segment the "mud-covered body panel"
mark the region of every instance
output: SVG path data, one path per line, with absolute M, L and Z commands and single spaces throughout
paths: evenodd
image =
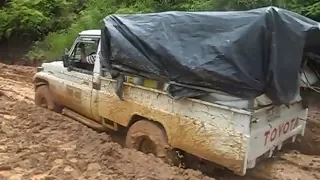
M 62 72 L 53 74 L 45 72 L 38 72 L 35 77 L 43 79 L 47 81 L 52 92 L 57 101 L 67 107 L 85 116 L 91 116 L 93 120 L 101 123 L 101 118 L 105 118 L 113 121 L 123 126 L 128 126 L 133 116 L 137 115 L 150 120 L 156 121 L 163 125 L 166 131 L 170 145 L 174 148 L 178 148 L 197 156 L 221 165 L 241 174 L 245 165 L 247 148 L 249 141 L 250 112 L 239 110 L 239 112 L 233 111 L 226 107 L 215 105 L 213 106 L 207 103 L 198 100 L 188 99 L 176 101 L 167 96 L 164 92 L 127 83 L 126 82 L 123 92 L 124 101 L 119 100 L 114 91 L 116 82 L 111 79 L 101 79 L 101 90 L 90 90 L 87 85 L 71 82 L 74 75 L 67 75 Z M 87 75 L 81 78 L 81 74 L 77 74 L 79 79 L 85 79 Z M 75 72 L 67 72 L 71 74 Z
M 129 84 L 126 84 L 123 93 L 124 101 L 120 101 L 114 92 L 115 82 L 112 80 L 103 79 L 101 90 L 99 93 L 99 104 L 98 102 L 100 116 L 104 117 L 125 126 L 129 124 L 132 117 L 136 115 L 158 122 L 163 125 L 168 135 L 169 143 L 172 147 L 181 149 L 187 152 L 224 166 L 235 171 L 241 172 L 245 163 L 249 133 L 250 116 L 247 114 L 242 114 L 226 109 L 214 107 L 196 100 L 187 99 L 177 101 L 170 98 L 163 92 Z

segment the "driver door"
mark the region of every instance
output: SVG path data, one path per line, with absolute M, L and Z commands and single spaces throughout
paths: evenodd
M 64 87 L 65 91 L 65 95 L 64 102 L 65 106 L 74 111 L 80 114 L 89 118 L 92 118 L 91 102 L 93 73 L 93 64 L 88 64 L 81 61 L 81 56 L 80 43 L 83 43 L 86 52 L 91 53 L 89 52 L 95 49 L 96 52 L 98 45 L 98 40 L 85 40 L 80 38 L 75 42 L 74 49 L 70 51 L 69 58 L 70 56 L 71 65 L 66 72 L 65 70 L 65 76 L 67 80 Z

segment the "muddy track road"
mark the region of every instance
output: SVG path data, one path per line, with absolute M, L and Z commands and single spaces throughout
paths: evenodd
M 238 177 L 227 171 L 219 171 L 208 177 L 197 171 L 169 166 L 151 155 L 146 155 L 133 150 L 124 148 L 113 140 L 112 135 L 105 133 L 98 133 L 83 125 L 71 119 L 39 107 L 33 105 L 34 92 L 31 80 L 36 70 L 32 67 L 0 65 L 0 179 L 17 180 L 50 180 L 57 179 L 61 180 L 86 179 L 113 179 L 117 180 L 126 179 L 140 179 L 151 180 L 162 179 L 183 180 L 187 179 L 194 180 L 200 179 L 261 180 L 273 179 L 282 180 L 297 180 L 301 179 L 306 180 L 320 179 L 320 100 L 319 95 L 312 95 L 310 115 L 306 135 L 295 144 L 279 152 L 272 158 L 261 163 L 245 177 Z

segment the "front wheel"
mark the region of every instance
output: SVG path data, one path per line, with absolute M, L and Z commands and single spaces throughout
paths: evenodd
M 153 122 L 145 120 L 140 120 L 132 125 L 129 129 L 127 133 L 126 140 L 126 147 L 130 148 L 135 149 L 142 152 L 147 154 L 152 153 L 157 157 L 163 159 L 167 163 L 175 165 L 179 165 L 180 163 L 177 152 L 170 148 L 165 130 L 159 125 Z
M 36 89 L 35 96 L 35 104 L 38 106 L 46 108 L 52 111 L 59 112 L 61 111 L 61 109 L 54 101 L 49 88 L 47 85 L 42 85 Z

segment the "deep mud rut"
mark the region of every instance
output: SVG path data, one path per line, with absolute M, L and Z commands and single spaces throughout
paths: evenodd
M 146 155 L 136 151 L 123 148 L 117 143 L 113 142 L 111 136 L 105 133 L 98 133 L 75 121 L 59 114 L 48 111 L 33 104 L 34 92 L 31 80 L 35 70 L 31 67 L 0 65 L 0 179 L 17 180 L 24 179 L 43 180 L 64 179 L 68 180 L 79 179 L 144 179 L 148 180 L 155 179 L 187 179 L 194 180 L 198 179 L 263 180 L 271 179 L 284 180 L 307 180 L 320 179 L 320 99 L 319 95 L 312 95 L 310 115 L 305 137 L 294 144 L 277 153 L 273 158 L 263 161 L 253 170 L 249 171 L 246 177 L 238 177 L 227 171 L 218 172 L 210 177 L 193 170 L 187 170 L 165 164 L 151 155 Z

